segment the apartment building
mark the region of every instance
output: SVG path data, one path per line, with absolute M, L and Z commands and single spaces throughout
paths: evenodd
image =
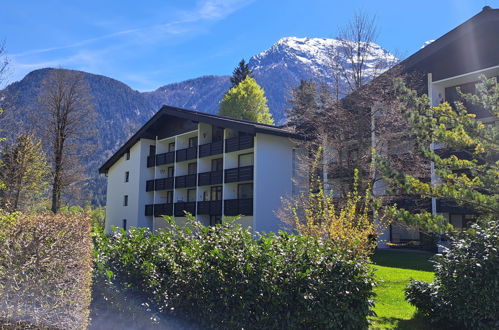
M 296 140 L 301 137 L 279 127 L 170 107 L 165 105 L 98 170 L 107 176 L 106 232 L 111 232 L 113 226 L 127 229 L 131 227 L 147 227 L 153 230 L 164 227 L 166 223 L 162 216 L 173 216 L 178 223 L 186 222 L 185 212 L 190 213 L 205 225 L 219 224 L 223 216 L 239 216 L 242 224 L 260 232 L 280 230 L 283 226 L 275 213 L 281 205 L 281 197 L 291 196 L 296 189 L 293 179 L 296 175 Z

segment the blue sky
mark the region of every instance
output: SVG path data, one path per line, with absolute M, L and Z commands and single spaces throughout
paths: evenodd
M 104 75 L 123 81 L 131 87 L 142 91 L 151 90 L 165 84 L 211 74 L 221 75 L 230 74 L 233 68 L 241 58 L 248 58 L 268 48 L 279 39 L 286 36 L 309 37 L 335 37 L 339 27 L 345 24 L 355 12 L 361 10 L 377 17 L 379 32 L 378 43 L 386 49 L 407 56 L 418 50 L 425 41 L 437 38 L 477 13 L 486 5 L 499 8 L 498 0 L 423 0 L 415 1 L 393 0 L 190 0 L 177 1 L 157 0 L 130 1 L 78 0 L 66 1 L 44 0 L 1 0 L 0 23 L 0 40 L 4 40 L 11 63 L 8 77 L 9 83 L 18 80 L 32 70 L 45 67 L 62 67 L 81 70 Z

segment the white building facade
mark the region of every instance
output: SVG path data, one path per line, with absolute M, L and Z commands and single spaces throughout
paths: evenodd
M 295 189 L 293 178 L 296 174 L 296 142 L 300 137 L 276 126 L 266 125 L 165 106 L 110 158 L 98 171 L 107 175 L 106 232 L 111 232 L 113 227 L 145 227 L 156 230 L 165 226 L 164 215 L 173 216 L 178 224 L 185 223 L 187 211 L 205 225 L 213 225 L 221 222 L 222 217 L 240 216 L 238 221 L 258 232 L 275 231 L 285 228 L 275 213 L 281 206 L 281 197 L 290 197 Z

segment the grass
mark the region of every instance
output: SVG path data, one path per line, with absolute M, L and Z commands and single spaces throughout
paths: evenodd
M 429 282 L 433 280 L 434 275 L 432 271 L 432 266 L 429 260 L 433 255 L 429 253 L 421 252 L 411 252 L 391 250 L 381 250 L 376 252 L 373 258 L 373 266 L 379 283 L 375 290 L 376 295 L 376 304 L 374 310 L 377 316 L 371 318 L 372 324 L 370 329 L 433 329 L 422 316 L 418 315 L 415 308 L 406 301 L 404 290 L 411 279 L 419 280 Z

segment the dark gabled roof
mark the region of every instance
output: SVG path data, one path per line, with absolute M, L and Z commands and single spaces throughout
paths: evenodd
M 194 122 L 201 122 L 221 127 L 228 128 L 251 134 L 261 133 L 297 139 L 303 139 L 303 137 L 287 130 L 280 126 L 269 125 L 217 115 L 208 114 L 196 111 L 188 110 L 180 108 L 168 106 L 164 106 L 145 124 L 99 168 L 99 173 L 106 173 L 113 164 L 117 161 L 134 145 L 142 138 L 154 139 L 155 138 L 149 131 L 159 121 L 167 117 L 173 117 L 188 120 Z
M 499 9 L 493 9 L 486 5 L 483 10 L 466 21 L 407 58 L 399 64 L 406 71 L 422 69 L 428 72 L 438 71 L 438 76 L 434 77 L 434 81 L 443 79 L 449 76 L 454 76 L 465 73 L 476 71 L 490 66 L 499 65 L 499 58 L 498 54 L 499 46 Z

